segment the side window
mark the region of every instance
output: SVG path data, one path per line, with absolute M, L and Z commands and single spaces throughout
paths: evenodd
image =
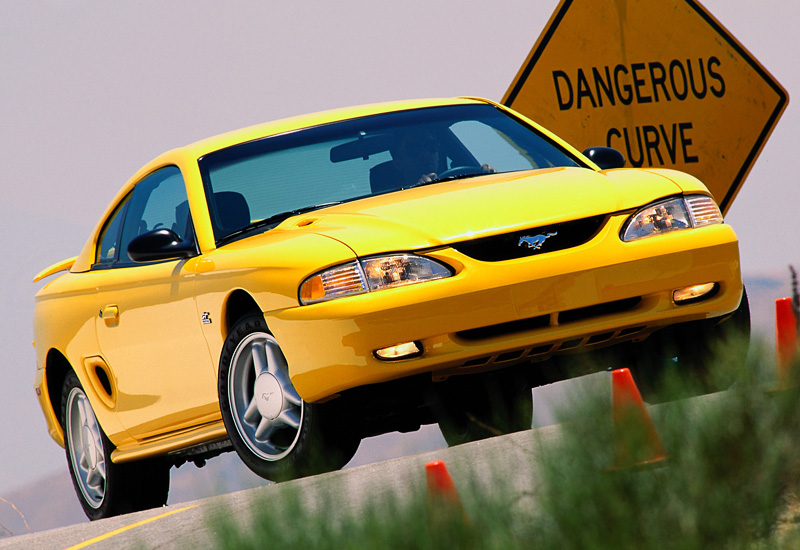
M 95 256 L 95 265 L 107 265 L 113 263 L 117 258 L 117 253 L 119 249 L 120 234 L 122 225 L 130 198 L 130 193 L 117 207 L 106 222 L 105 226 L 101 231 Z
M 128 244 L 137 236 L 152 230 L 164 228 L 173 230 L 181 240 L 194 239 L 184 180 L 178 168 L 171 166 L 159 170 L 149 175 L 137 184 L 132 193 L 121 233 L 119 263 L 132 263 L 127 253 Z

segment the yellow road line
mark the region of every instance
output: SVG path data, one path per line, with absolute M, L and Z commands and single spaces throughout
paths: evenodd
M 107 539 L 132 529 L 171 515 L 197 507 L 198 505 L 194 505 L 170 511 L 160 515 L 123 527 L 102 535 L 93 538 L 73 546 L 67 548 L 66 550 L 78 550 Z

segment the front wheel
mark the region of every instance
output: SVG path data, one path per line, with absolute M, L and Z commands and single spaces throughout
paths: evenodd
M 500 372 L 486 375 L 466 376 L 452 380 L 440 390 L 437 413 L 439 426 L 448 445 L 452 446 L 504 434 L 530 429 L 532 425 L 532 388 L 527 378 L 519 374 L 511 374 Z
M 259 476 L 276 481 L 295 478 L 340 468 L 352 458 L 361 439 L 341 421 L 332 409 L 326 406 L 307 403 L 299 396 L 290 379 L 287 362 L 274 336 L 269 333 L 262 317 L 253 316 L 241 320 L 235 324 L 225 342 L 220 362 L 218 391 L 223 420 L 234 448 L 246 465 Z
M 751 331 L 749 301 L 744 288 L 740 304 L 732 314 L 721 319 L 712 319 L 692 322 L 665 328 L 652 336 L 636 348 L 638 359 L 632 371 L 644 399 L 653 404 L 726 390 L 735 382 L 745 366 Z
M 72 372 L 66 376 L 62 391 L 61 417 L 64 430 L 65 448 L 69 469 L 75 490 L 85 513 L 90 520 L 94 520 L 166 505 L 169 488 L 169 464 L 157 459 L 119 464 L 111 462 L 111 452 L 114 447 L 100 427 L 87 397 L 76 375 Z

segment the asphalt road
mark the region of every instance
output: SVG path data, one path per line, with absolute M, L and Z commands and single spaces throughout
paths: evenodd
M 457 488 L 477 484 L 482 493 L 491 492 L 501 505 L 505 500 L 508 513 L 526 518 L 536 513 L 537 505 L 535 498 L 538 480 L 535 456 L 557 441 L 562 432 L 561 424 L 544 427 L 467 444 L 356 467 L 298 480 L 265 486 L 108 519 L 0 540 L 0 550 L 24 549 L 53 550 L 140 548 L 196 549 L 215 547 L 215 519 L 230 519 L 246 530 L 255 509 L 265 506 L 280 506 L 293 496 L 301 495 L 303 507 L 309 511 L 323 509 L 335 519 L 337 514 L 355 515 L 372 505 L 384 495 L 390 495 L 402 503 L 413 497 L 425 496 L 427 489 L 425 464 L 434 460 L 444 461 Z M 728 395 L 724 392 L 682 401 L 681 414 L 692 417 L 695 411 L 717 406 Z M 596 392 L 610 393 L 610 373 L 602 373 L 585 382 Z M 657 428 L 661 419 L 668 415 L 673 403 L 647 407 Z M 479 510 L 470 510 L 470 503 L 464 502 L 466 515 L 478 514 Z M 609 394 L 608 420 L 612 419 L 611 402 Z M 579 417 L 561 419 L 569 422 L 582 421 Z M 502 483 L 502 491 L 494 490 Z
M 558 426 L 541 428 L 427 453 L 405 457 L 284 483 L 270 485 L 211 498 L 43 532 L 20 536 L 0 542 L 2 550 L 20 549 L 57 550 L 88 548 L 95 550 L 127 548 L 206 548 L 214 546 L 215 536 L 211 517 L 233 518 L 246 528 L 254 506 L 279 505 L 289 491 L 298 491 L 303 497 L 305 507 L 313 509 L 329 503 L 329 495 L 335 495 L 336 513 L 357 512 L 381 495 L 391 491 L 401 501 L 427 491 L 425 464 L 434 460 L 444 460 L 456 486 L 475 479 L 492 484 L 499 474 L 513 491 L 503 494 L 508 500 L 510 512 L 528 513 L 534 504 L 531 495 L 536 483 L 534 468 L 519 466 L 530 464 L 538 446 L 546 445 L 559 435 Z

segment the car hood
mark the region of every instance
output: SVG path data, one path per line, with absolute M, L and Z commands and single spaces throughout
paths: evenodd
M 399 191 L 346 203 L 287 220 L 280 228 L 326 235 L 347 245 L 359 256 L 391 251 L 405 251 L 440 246 L 476 238 L 543 226 L 561 222 L 634 209 L 660 198 L 681 193 L 681 187 L 663 175 L 640 170 L 616 170 L 603 173 L 583 168 L 557 168 L 551 169 L 490 175 L 441 183 Z

